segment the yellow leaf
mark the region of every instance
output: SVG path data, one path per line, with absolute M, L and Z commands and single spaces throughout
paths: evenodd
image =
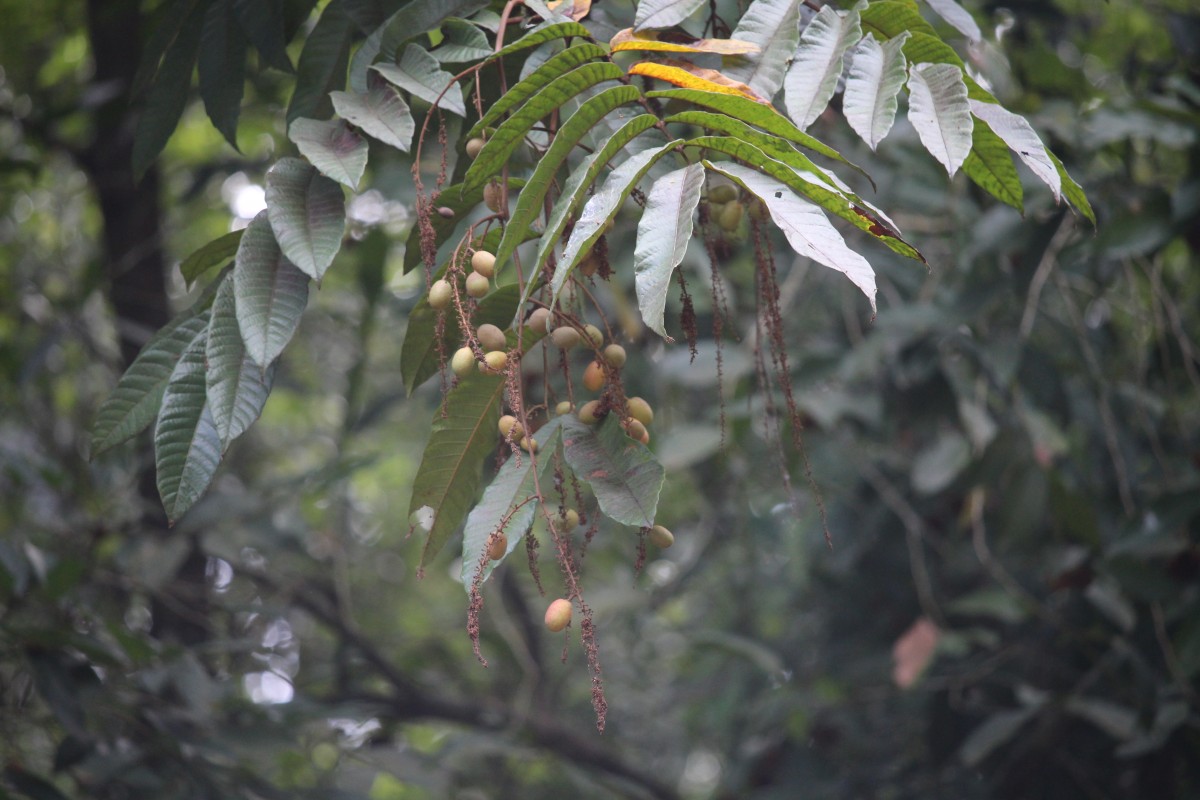
M 554 10 L 561 6 L 565 5 L 567 9 L 562 12 L 571 19 L 577 22 L 587 16 L 590 10 L 592 0 L 556 0 L 552 0 L 546 4 L 549 9 Z
M 694 39 L 683 34 L 657 31 L 634 32 L 630 27 L 617 33 L 610 41 L 611 52 L 628 51 L 650 51 L 692 53 L 707 53 L 723 55 L 740 55 L 756 53 L 760 50 L 759 46 L 747 41 L 731 39 Z
M 645 76 L 668 82 L 680 87 L 725 94 L 738 95 L 769 106 L 769 101 L 756 93 L 746 84 L 733 80 L 715 70 L 701 68 L 687 62 L 671 60 L 667 63 L 649 62 L 640 62 L 629 69 L 628 74 Z

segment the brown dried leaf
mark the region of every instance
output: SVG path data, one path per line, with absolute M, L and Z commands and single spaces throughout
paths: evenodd
M 903 689 L 911 688 L 931 662 L 942 633 L 934 623 L 925 617 L 920 617 L 914 623 L 902 636 L 897 639 L 893 647 L 893 658 L 894 662 L 893 679 L 897 686 Z

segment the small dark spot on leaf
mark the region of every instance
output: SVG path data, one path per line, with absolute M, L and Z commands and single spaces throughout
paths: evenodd
M 779 199 L 782 198 L 782 192 L 777 190 L 774 194 L 775 198 Z

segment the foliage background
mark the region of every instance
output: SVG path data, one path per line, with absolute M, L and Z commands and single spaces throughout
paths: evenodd
M 504 569 L 484 611 L 485 670 L 471 656 L 457 566 L 445 551 L 419 582 L 414 573 L 422 542 L 408 535 L 406 498 L 439 396 L 433 389 L 407 399 L 396 368 L 405 317 L 422 292 L 416 274 L 400 278 L 398 243 L 411 220 L 410 166 L 397 155 L 371 159 L 375 188 L 357 207 L 361 228 L 315 295 L 261 421 L 236 449 L 209 497 L 169 532 L 145 498 L 146 452 L 134 447 L 89 465 L 86 430 L 136 342 L 168 315 L 142 294 L 156 269 L 177 304 L 186 294 L 173 263 L 229 228 L 239 184 L 254 184 L 287 146 L 282 126 L 291 80 L 280 72 L 251 69 L 236 154 L 193 102 L 158 167 L 138 186 L 119 173 L 129 156 L 127 101 L 116 86 L 137 62 L 130 33 L 145 23 L 138 2 L 2 4 L 0 114 L 0 410 L 0 743 L 5 759 L 0 796 L 29 797 L 810 797 L 1185 797 L 1200 791 L 1197 696 L 1200 667 L 1200 329 L 1197 14 L 1188 2 L 973 4 L 991 42 L 974 59 L 1008 107 L 1027 115 L 1084 186 L 1101 221 L 1096 234 L 1030 182 L 1025 219 L 945 174 L 901 128 L 873 155 L 832 115 L 813 129 L 876 177 L 881 203 L 931 260 L 929 273 L 877 251 L 881 311 L 873 324 L 845 281 L 796 263 L 782 279 L 796 388 L 810 422 L 804 439 L 835 541 L 827 550 L 800 463 L 789 463 L 802 510 L 795 512 L 776 463 L 780 430 L 754 389 L 747 343 L 726 350 L 727 446 L 721 451 L 712 361 L 688 365 L 685 347 L 646 342 L 626 376 L 661 412 L 654 445 L 670 471 L 662 509 L 678 543 L 634 574 L 634 541 L 600 540 L 586 561 L 587 594 L 596 612 L 610 710 L 608 733 L 595 736 L 583 653 L 539 629 L 541 603 L 523 569 Z M 893 645 L 922 617 L 941 628 L 933 664 L 906 690 L 893 681 Z M 737 295 L 753 297 L 752 259 L 743 248 L 724 265 Z M 614 252 L 632 252 L 632 223 L 614 232 Z M 132 265 L 135 279 L 110 281 L 112 264 Z

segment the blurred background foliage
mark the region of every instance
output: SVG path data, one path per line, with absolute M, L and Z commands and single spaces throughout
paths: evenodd
M 421 540 L 409 535 L 408 492 L 439 398 L 435 382 L 407 399 L 397 368 L 406 317 L 424 287 L 399 267 L 413 200 L 409 166 L 400 153 L 372 154 L 372 189 L 353 202 L 354 236 L 311 303 L 262 420 L 234 451 L 209 495 L 171 531 L 156 515 L 145 442 L 88 463 L 88 426 L 128 355 L 169 312 L 121 299 L 119 272 L 142 257 L 112 233 L 139 215 L 176 309 L 190 300 L 175 265 L 197 247 L 254 216 L 269 160 L 287 153 L 282 120 L 293 80 L 283 72 L 251 68 L 236 153 L 192 102 L 164 156 L 139 187 L 112 179 L 128 154 L 128 98 L 113 74 L 128 74 L 145 2 L 2 2 L 0 12 L 0 564 L 0 797 L 600 798 L 1158 798 L 1200 796 L 1200 104 L 1200 14 L 1188 0 L 968 3 L 989 35 L 969 60 L 1007 106 L 1028 116 L 1086 190 L 1101 222 L 1096 232 L 1029 181 L 1024 218 L 942 172 L 903 123 L 874 155 L 831 113 L 813 131 L 871 171 L 880 203 L 930 259 L 928 273 L 875 247 L 881 309 L 875 321 L 847 282 L 799 262 L 779 265 L 795 388 L 806 416 L 805 446 L 833 538 L 829 549 L 785 421 L 754 386 L 753 249 L 742 245 L 722 265 L 742 338 L 725 343 L 723 405 L 718 403 L 713 343 L 702 341 L 696 363 L 628 323 L 630 389 L 660 408 L 654 447 L 670 471 L 660 514 L 678 540 L 635 573 L 636 536 L 604 529 L 586 558 L 585 592 L 596 613 L 609 710 L 607 734 L 596 736 L 582 650 L 542 631 L 534 581 L 514 562 L 488 588 L 482 628 L 486 670 L 472 657 L 452 547 L 416 579 Z M 627 318 L 633 222 L 610 237 L 618 273 L 602 300 Z M 685 262 L 705 329 L 707 265 L 699 251 Z M 597 3 L 595 14 L 629 15 L 621 1 Z

